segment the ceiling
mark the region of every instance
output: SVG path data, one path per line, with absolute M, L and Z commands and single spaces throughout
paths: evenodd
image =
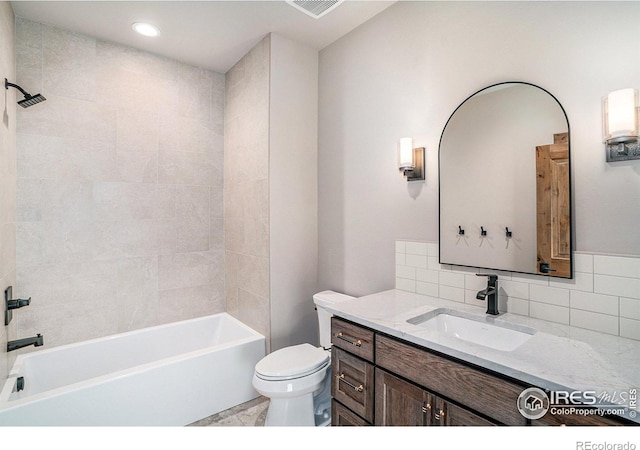
M 396 1 L 346 1 L 319 19 L 312 18 L 283 1 L 249 1 L 245 0 L 227 1 L 206 0 L 200 1 L 11 1 L 16 16 L 97 38 L 129 46 L 164 56 L 196 66 L 225 73 L 268 33 L 274 32 L 319 50 L 337 40 L 394 3 Z M 143 37 L 133 32 L 131 24 L 138 21 L 152 23 L 160 29 L 161 35 L 155 38 Z

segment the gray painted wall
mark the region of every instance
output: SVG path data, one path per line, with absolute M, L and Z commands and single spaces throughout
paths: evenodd
M 501 81 L 526 81 L 541 86 L 556 96 L 567 112 L 571 126 L 576 247 L 578 251 L 633 255 L 640 254 L 640 234 L 636 233 L 640 215 L 640 161 L 606 164 L 601 132 L 601 98 L 610 91 L 625 87 L 640 87 L 640 61 L 628 55 L 637 55 L 640 50 L 636 24 L 640 18 L 640 2 L 399 2 L 320 53 L 319 152 L 319 286 L 358 296 L 394 287 L 394 239 L 438 241 L 438 142 L 447 118 L 464 98 L 481 88 Z M 400 137 L 413 136 L 415 146 L 426 146 L 426 183 L 407 183 L 397 170 L 395 150 Z M 615 33 L 605 24 L 615 24 Z

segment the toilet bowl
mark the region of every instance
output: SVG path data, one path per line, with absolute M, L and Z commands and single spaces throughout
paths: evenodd
M 269 398 L 270 402 L 265 422 L 265 426 L 318 426 L 327 425 L 330 419 L 330 390 L 325 386 L 330 379 L 327 375 L 330 371 L 330 355 L 328 351 L 308 344 L 302 344 L 282 349 L 272 353 L 260 361 L 256 366 L 253 381 L 253 386 L 260 394 Z M 315 408 L 324 404 L 324 408 Z
M 353 297 L 331 291 L 324 291 L 313 296 L 317 308 L 320 336 L 320 347 L 305 343 L 279 349 L 266 356 L 256 364 L 253 379 L 253 385 L 257 392 L 270 399 L 265 426 L 325 426 L 331 423 L 331 405 L 330 392 L 331 388 L 330 325 L 331 314 L 323 308 L 328 304 L 344 301 Z

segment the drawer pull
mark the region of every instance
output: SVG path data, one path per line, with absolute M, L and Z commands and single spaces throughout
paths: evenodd
M 361 347 L 362 343 L 362 341 L 360 340 L 355 340 L 345 337 L 342 332 L 338 332 L 336 336 L 337 338 L 342 340 L 357 347 Z
M 345 379 L 345 376 L 342 372 L 341 374 L 336 376 L 337 380 L 344 383 L 348 386 L 352 388 L 356 391 L 359 392 L 363 392 L 365 387 L 361 384 L 357 386 L 354 384 L 350 382 Z

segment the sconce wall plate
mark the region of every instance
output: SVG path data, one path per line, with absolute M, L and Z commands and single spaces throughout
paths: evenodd
M 404 174 L 408 181 L 418 181 L 425 180 L 425 169 L 424 171 L 425 163 L 425 147 L 419 147 L 413 149 L 413 159 L 414 167 L 411 169 L 400 169 Z
M 629 160 L 640 159 L 640 142 L 636 141 L 635 142 L 613 143 L 606 143 L 606 161 L 609 162 L 622 161 Z

